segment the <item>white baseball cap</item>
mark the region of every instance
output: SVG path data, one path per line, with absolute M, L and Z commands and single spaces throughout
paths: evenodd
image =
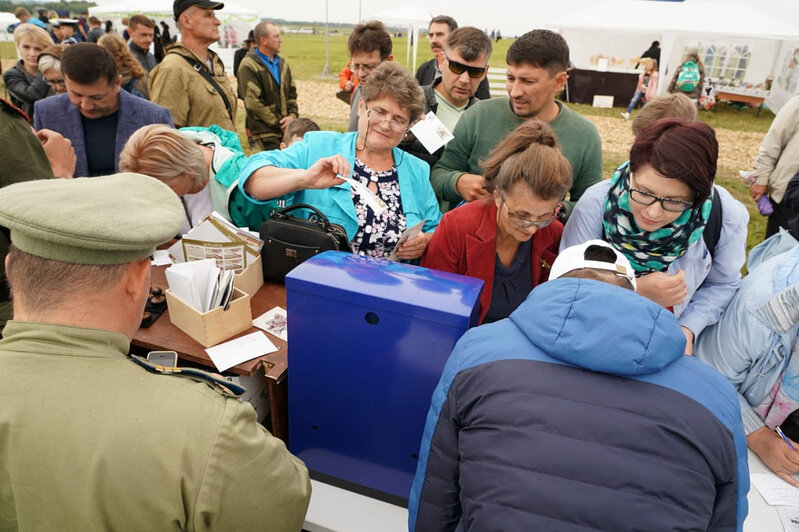
M 549 276 L 550 280 L 559 278 L 572 271 L 587 268 L 610 271 L 629 280 L 634 290 L 636 289 L 635 273 L 626 257 L 606 242 L 598 239 L 587 241 L 581 244 L 569 247 L 561 251 L 552 265 Z M 593 247 L 600 247 L 612 251 L 615 257 L 615 261 L 593 260 L 586 259 L 586 252 Z

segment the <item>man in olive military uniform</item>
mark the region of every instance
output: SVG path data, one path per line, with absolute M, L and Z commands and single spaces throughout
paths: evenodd
M 8 322 L 0 351 L 0 530 L 204 530 L 245 530 L 300 531 L 311 493 L 306 467 L 256 421 L 254 408 L 215 383 L 211 374 L 188 377 L 158 373 L 157 368 L 127 356 L 130 341 L 139 326 L 150 285 L 150 257 L 155 247 L 177 233 L 185 216 L 179 198 L 163 183 L 140 174 L 118 174 L 87 180 L 41 180 L 11 185 L 0 190 L 0 224 L 10 228 L 12 245 L 5 263 L 16 315 Z
M 75 169 L 76 157 L 70 140 L 51 130 L 44 129 L 36 134 L 32 128 L 25 113 L 5 100 L 0 99 L 0 146 L 4 146 L 3 162 L 0 166 L 0 188 L 19 182 L 56 177 L 71 178 Z M 4 228 L 0 228 L 0 332 L 11 317 L 12 311 L 8 288 L 5 281 L 4 260 L 8 250 L 8 231 Z

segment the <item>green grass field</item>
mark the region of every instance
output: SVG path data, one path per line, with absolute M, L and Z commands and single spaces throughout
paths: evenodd
M 317 33 L 283 33 L 282 54 L 291 66 L 294 77 L 300 80 L 314 80 L 337 84 L 337 74 L 349 61 L 347 46 L 348 34 L 339 29 L 331 31 L 329 38 L 329 76 L 321 77 L 326 61 L 326 43 L 323 26 L 316 26 Z M 768 109 L 761 112 L 760 117 L 756 117 L 754 110 L 726 107 L 713 112 L 700 112 L 699 118 L 715 128 L 763 133 L 767 131 L 774 116 Z M 765 229 L 765 218 L 761 217 L 748 196 L 748 190 L 733 171 L 720 168 L 717 180 L 737 197 L 750 211 L 748 249 L 762 240 Z M 410 68 L 412 62 L 407 53 L 407 35 L 393 40 L 394 46 L 393 50 L 394 60 Z M 584 115 L 618 118 L 619 109 L 598 109 L 587 105 L 569 104 L 573 109 Z M 512 39 L 504 39 L 494 45 L 494 49 L 490 63 L 496 66 L 504 66 L 506 53 Z M 626 160 L 626 153 L 616 153 L 605 151 L 603 175 L 609 176 L 618 163 Z M 13 43 L 3 41 L 0 45 L 0 54 L 6 69 L 16 58 L 16 51 Z M 427 39 L 422 37 L 418 47 L 417 66 L 432 57 Z M 244 130 L 244 108 L 240 104 L 237 119 L 240 136 Z M 343 122 L 321 123 L 322 128 L 341 129 Z M 6 90 L 0 82 L 0 93 Z M 247 147 L 246 139 L 242 137 L 242 144 Z

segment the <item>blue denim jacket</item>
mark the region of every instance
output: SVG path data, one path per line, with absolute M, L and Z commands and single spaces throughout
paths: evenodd
M 740 270 L 744 263 L 746 254 L 747 225 L 749 218 L 746 208 L 723 188 L 717 185 L 716 189 L 720 195 L 722 210 L 722 230 L 712 258 L 702 238 L 690 247 L 685 254 L 670 265 L 668 273 L 672 275 L 683 269 L 688 293 L 683 303 L 673 308 L 681 326 L 685 326 L 697 336 L 707 326 L 717 321 L 741 284 Z M 579 200 L 570 216 L 563 233 L 560 246 L 561 250 L 588 240 L 603 238 L 602 216 L 610 184 L 609 179 L 591 186 Z
M 761 405 L 782 374 L 794 350 L 799 326 L 799 245 L 791 250 L 772 257 L 759 265 L 743 280 L 741 288 L 732 300 L 718 323 L 708 327 L 700 334 L 695 343 L 695 356 L 717 370 L 728 379 L 738 390 L 745 432 L 749 434 L 765 425 L 753 408 Z

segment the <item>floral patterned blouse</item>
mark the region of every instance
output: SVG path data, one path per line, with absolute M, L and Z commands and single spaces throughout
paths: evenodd
M 360 159 L 356 158 L 353 177 L 365 185 L 375 181 L 377 188 L 377 196 L 385 202 L 388 208 L 377 217 L 360 194 L 353 189 L 351 193 L 358 222 L 358 230 L 351 244 L 355 253 L 372 257 L 387 258 L 396 245 L 401 235 L 406 228 L 406 218 L 402 208 L 397 170 L 394 166 L 389 171 L 375 172 L 363 163 Z

